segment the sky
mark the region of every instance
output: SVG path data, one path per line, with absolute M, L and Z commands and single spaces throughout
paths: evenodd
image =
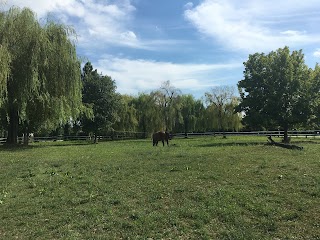
M 147 93 L 160 87 L 163 82 L 169 81 L 172 86 L 181 90 L 182 94 L 192 94 L 196 98 L 200 98 L 214 87 L 227 85 L 236 87 L 237 83 L 243 78 L 243 62 L 247 61 L 249 55 L 258 52 L 268 53 L 288 45 L 291 51 L 303 49 L 306 63 L 312 69 L 320 59 L 320 7 L 319 0 L 195 0 L 52 0 L 0 0 L 0 8 L 7 11 L 11 6 L 28 7 L 35 12 L 39 20 L 45 19 L 48 15 L 56 21 L 73 27 L 77 34 L 76 42 L 77 52 L 83 63 L 90 61 L 95 69 L 101 74 L 110 76 L 115 80 L 118 92 L 122 94 L 138 95 L 140 93 Z

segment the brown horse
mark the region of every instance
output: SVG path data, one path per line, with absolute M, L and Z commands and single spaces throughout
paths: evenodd
M 169 139 L 171 139 L 169 132 L 168 132 L 158 131 L 160 132 L 153 133 L 152 137 L 153 141 L 153 146 L 157 146 L 158 145 L 158 141 L 162 141 L 164 147 L 165 143 L 164 145 L 165 140 L 168 146 L 169 144 Z

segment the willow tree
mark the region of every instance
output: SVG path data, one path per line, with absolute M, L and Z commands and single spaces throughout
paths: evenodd
M 117 111 L 118 119 L 114 125 L 113 128 L 118 131 L 128 131 L 135 132 L 137 129 L 138 124 L 137 115 L 137 111 L 135 108 L 133 103 L 135 98 L 134 96 L 126 95 L 123 95 L 119 96 L 119 104 L 117 108 Z
M 175 125 L 179 127 L 178 129 L 179 133 L 180 131 L 184 132 L 186 137 L 187 137 L 188 132 L 193 131 L 195 131 L 195 126 L 197 121 L 196 110 L 196 106 L 197 102 L 191 94 L 187 94 L 189 95 L 181 95 L 180 97 L 181 105 L 180 109 L 182 120 L 182 122 L 178 121 L 179 122 Z
M 234 88 L 230 86 L 218 86 L 211 89 L 211 91 L 205 93 L 206 102 L 209 106 L 208 107 L 209 112 L 212 112 L 211 118 L 214 128 L 224 132 L 226 130 L 238 130 L 240 127 L 240 122 L 241 118 L 239 114 L 233 112 L 238 103 L 236 96 L 234 94 Z
M 8 75 L 10 70 L 10 66 L 11 60 L 7 47 L 0 43 L 0 108 L 2 104 L 3 91 L 4 92 L 6 87 Z M 0 11 L 0 27 L 2 30 L 5 17 L 4 13 L 1 13 Z
M 2 108 L 4 100 L 6 93 L 6 89 L 7 81 L 10 69 L 10 56 L 8 51 L 4 46 L 0 45 L 0 132 L 1 136 L 4 133 L 5 129 L 5 125 L 7 125 L 6 120 L 6 113 Z
M 7 48 L 2 45 L 0 45 L 0 98 L 0 107 L 1 107 L 3 100 L 4 95 L 3 95 L 6 89 L 7 81 L 10 69 L 10 56 L 8 51 Z
M 146 138 L 149 134 L 159 130 L 159 129 L 163 128 L 162 112 L 160 111 L 155 98 L 154 98 L 153 94 L 140 93 L 138 97 L 133 100 L 133 105 L 136 110 L 138 125 L 138 131 L 140 131 L 144 132 L 144 137 Z
M 42 128 L 53 129 L 67 121 L 71 118 L 75 118 L 78 114 L 82 105 L 81 100 L 81 72 L 79 59 L 77 57 L 74 42 L 70 39 L 76 34 L 73 30 L 66 26 L 49 21 L 42 25 L 38 21 L 35 15 L 31 10 L 26 8 L 22 9 L 14 7 L 8 11 L 1 14 L 0 25 L 0 44 L 8 54 L 7 61 L 1 61 L 1 67 L 8 65 L 8 61 L 11 61 L 7 73 L 4 77 L 4 88 L 1 94 L 3 100 L 2 109 L 6 115 L 8 136 L 7 143 L 12 144 L 17 143 L 18 129 L 24 129 L 25 135 L 27 135 L 30 129 L 35 130 Z
M 166 81 L 161 84 L 160 89 L 157 90 L 152 92 L 151 94 L 153 97 L 160 112 L 161 112 L 163 121 L 163 126 L 162 126 L 164 130 L 171 130 L 173 129 L 176 122 L 177 117 L 181 123 L 183 121 L 179 110 L 181 106 L 180 101 L 180 97 L 181 91 L 170 84 L 170 81 Z

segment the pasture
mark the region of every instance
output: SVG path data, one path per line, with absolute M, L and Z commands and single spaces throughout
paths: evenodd
M 303 151 L 291 150 L 265 145 L 267 141 L 266 137 L 242 137 L 231 136 L 226 139 L 219 137 L 209 137 L 185 139 L 173 139 L 168 147 L 153 147 L 151 140 L 110 141 L 97 144 L 90 144 L 82 142 L 58 142 L 34 143 L 26 148 L 6 148 L 0 145 L 0 239 L 274 239 L 320 239 L 320 140 L 294 139 L 298 145 L 305 147 Z

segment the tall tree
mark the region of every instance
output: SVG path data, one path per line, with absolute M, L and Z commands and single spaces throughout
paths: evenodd
M 212 110 L 213 114 L 212 119 L 216 118 L 217 122 L 218 131 L 223 131 L 223 132 L 228 128 L 227 125 L 228 120 L 233 117 L 233 114 L 230 116 L 230 106 L 232 106 L 235 98 L 234 93 L 234 88 L 230 86 L 218 86 L 213 88 L 212 87 L 211 91 L 205 93 L 206 102 L 210 105 L 209 106 Z
M 312 109 L 312 113 L 308 123 L 309 127 L 313 127 L 314 128 L 319 129 L 320 125 L 320 65 L 318 64 L 317 63 L 314 70 L 310 70 L 311 81 L 310 86 L 310 90 L 307 96 L 309 96 L 308 103 L 309 101 L 309 107 Z
M 133 96 L 125 95 L 121 95 L 120 102 L 117 110 L 118 120 L 114 125 L 114 129 L 120 131 L 128 131 L 135 132 L 138 124 L 137 115 L 137 111 L 133 103 L 134 102 L 134 98 Z
M 179 113 L 180 104 L 179 100 L 180 90 L 176 88 L 172 85 L 171 86 L 170 81 L 166 81 L 161 84 L 160 89 L 157 90 L 151 93 L 151 94 L 155 100 L 158 107 L 162 114 L 163 120 L 163 126 L 164 130 L 170 130 L 173 128 L 176 121 L 175 120 L 177 117 L 180 118 Z
M 194 131 L 197 119 L 196 114 L 196 101 L 192 95 L 182 95 L 180 96 L 181 106 L 181 115 L 182 119 L 183 131 L 185 134 L 186 137 L 189 131 Z
M 156 102 L 156 100 L 152 94 L 140 93 L 138 97 L 133 100 L 133 103 L 136 110 L 138 123 L 138 127 L 139 131 L 141 131 L 145 133 L 145 137 L 147 137 L 147 134 L 150 134 L 162 128 L 163 127 L 163 123 L 162 112 L 161 112 L 159 107 Z
M 3 95 L 4 91 L 6 91 L 7 80 L 9 75 L 10 70 L 10 66 L 11 62 L 10 55 L 7 48 L 5 46 L 1 45 L 0 46 L 0 108 L 3 101 Z M 1 19 L 0 21 L 1 23 Z
M 8 50 L 5 46 L 1 45 L 0 46 L 0 136 L 5 136 L 5 131 L 7 123 L 6 111 L 5 110 L 3 106 L 4 100 L 5 102 L 5 97 L 7 82 L 10 70 L 10 63 L 11 61 L 10 56 Z M 3 15 L 0 15 L 0 23 L 2 23 L 1 16 Z
M 97 70 L 93 70 L 92 64 L 88 62 L 84 65 L 82 77 L 83 81 L 83 102 L 86 106 L 90 106 L 93 111 L 93 117 L 83 116 L 82 120 L 83 130 L 94 133 L 94 142 L 97 143 L 97 135 L 103 131 L 107 131 L 111 130 L 112 126 L 118 119 L 117 109 L 118 109 L 120 102 L 120 95 L 116 92 L 116 88 L 115 81 L 111 77 L 98 74 Z
M 248 61 L 243 63 L 245 67 L 244 74 L 244 79 L 238 82 L 238 86 L 242 101 L 239 106 L 238 111 L 242 111 L 245 113 L 244 122 L 254 127 L 279 128 L 284 131 L 284 141 L 288 143 L 288 130 L 296 124 L 299 124 L 308 120 L 311 114 L 310 103 L 307 96 L 310 88 L 310 72 L 304 61 L 304 57 L 302 50 L 290 52 L 289 47 L 283 47 L 266 55 L 263 53 L 257 53 L 250 55 Z
M 35 128 L 40 126 L 45 126 L 49 128 L 53 128 L 72 117 L 76 117 L 79 113 L 82 105 L 81 100 L 81 92 L 80 63 L 77 57 L 74 43 L 70 40 L 70 36 L 74 36 L 74 31 L 68 27 L 49 21 L 42 27 L 37 20 L 33 12 L 29 8 L 21 9 L 13 7 L 9 11 L 2 13 L 0 20 L 0 44 L 8 53 L 10 61 L 11 60 L 4 92 L 1 96 L 3 100 L 2 109 L 6 118 L 8 134 L 7 143 L 12 144 L 17 143 L 18 127 L 23 125 L 27 134 L 29 126 Z
M 242 122 L 241 124 L 242 118 L 242 114 L 240 113 L 235 112 L 235 110 L 238 106 L 240 102 L 238 97 L 232 97 L 231 101 L 226 105 L 224 115 L 225 113 L 225 128 L 230 131 L 240 131 L 238 130 L 242 129 Z
M 196 123 L 195 124 L 195 131 L 198 132 L 205 132 L 207 130 L 206 121 L 206 115 L 205 117 L 206 110 L 204 104 L 202 100 L 198 99 L 199 100 L 196 100 L 194 108 L 195 110 Z

